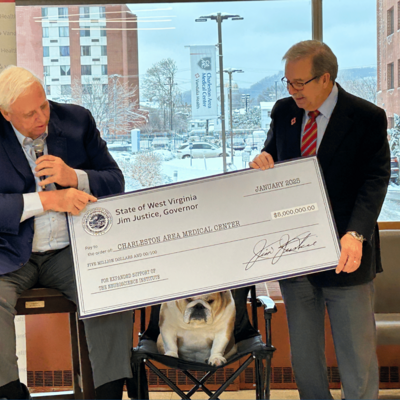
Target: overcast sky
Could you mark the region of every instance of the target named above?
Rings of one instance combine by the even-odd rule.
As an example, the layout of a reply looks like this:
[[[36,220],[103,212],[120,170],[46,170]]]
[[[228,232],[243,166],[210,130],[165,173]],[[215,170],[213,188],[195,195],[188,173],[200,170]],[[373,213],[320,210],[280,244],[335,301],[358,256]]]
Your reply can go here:
[[[130,9],[136,13],[139,19],[170,20],[166,22],[138,22],[138,28],[176,28],[163,30],[138,30],[139,52],[139,68],[140,78],[155,63],[165,58],[172,58],[177,62],[179,70],[178,83],[182,91],[190,89],[189,73],[190,62],[188,45],[211,45],[217,43],[217,25],[216,21],[194,22],[199,16],[220,12],[240,15],[244,20],[233,21],[228,19],[222,23],[222,35],[224,68],[236,68],[246,71],[242,74],[234,74],[233,79],[242,87],[247,87],[267,76],[272,75],[283,69],[282,56],[291,45],[301,40],[311,39],[311,0],[270,0],[264,1],[187,3],[131,4]],[[376,0],[323,0],[324,14],[324,40],[337,55],[340,69],[376,66]]]

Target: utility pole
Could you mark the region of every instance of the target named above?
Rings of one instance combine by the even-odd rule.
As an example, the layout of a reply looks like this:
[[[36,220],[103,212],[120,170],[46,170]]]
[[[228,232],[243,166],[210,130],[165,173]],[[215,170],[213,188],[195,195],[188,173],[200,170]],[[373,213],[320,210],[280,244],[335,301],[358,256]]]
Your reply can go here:
[[[195,20],[197,22],[205,22],[209,19],[216,21],[218,26],[218,37],[219,59],[219,66],[220,88],[221,114],[221,128],[222,138],[223,160],[223,173],[227,172],[226,155],[226,140],[225,123],[224,96],[223,63],[222,38],[222,28],[221,26],[224,19],[243,20],[244,18],[237,15],[231,15],[224,13],[218,13],[202,16]]]
[[[245,72],[243,70],[228,68],[230,69],[225,69],[224,72],[228,73],[229,77],[229,88],[230,108],[230,124],[231,142],[231,162],[233,165],[233,126],[232,107],[232,74],[235,72],[241,73]]]
[[[243,94],[242,97],[242,101],[245,105],[246,115],[248,111],[248,101],[250,97],[250,95],[248,94]]]
[[[113,117],[114,125],[114,139],[117,139],[116,130],[116,118],[117,114],[116,107],[116,80],[117,80],[119,76],[118,74],[109,75],[111,76],[109,77],[113,79],[113,105],[114,113]]]

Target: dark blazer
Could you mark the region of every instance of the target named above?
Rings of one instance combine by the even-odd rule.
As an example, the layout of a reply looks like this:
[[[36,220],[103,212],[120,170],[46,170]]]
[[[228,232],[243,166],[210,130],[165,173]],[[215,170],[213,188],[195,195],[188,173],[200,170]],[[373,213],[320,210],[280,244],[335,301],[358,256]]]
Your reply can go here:
[[[91,193],[96,197],[119,193],[124,191],[124,179],[121,171],[108,151],[105,141],[101,139],[93,118],[89,111],[80,106],[50,102],[50,120],[48,130],[47,146],[49,154],[59,157],[70,167],[83,170],[88,174]],[[26,157],[11,125],[0,113],[0,262],[0,275],[19,269],[29,260],[32,250],[32,243],[34,231],[34,217],[19,223],[23,210],[23,193],[35,192],[35,180]]]
[[[379,234],[376,223],[385,197],[390,176],[390,153],[387,138],[387,120],[384,110],[362,99],[347,93],[338,85],[338,100],[330,119],[318,151],[318,157],[324,177],[339,235],[341,237],[348,231],[355,231],[363,235],[367,240],[363,245],[362,261],[359,269],[352,273],[335,274],[335,270],[309,275],[309,279],[315,286],[346,286],[357,285],[371,281],[382,269],[379,248]],[[276,103],[271,113],[272,122],[263,151],[270,153],[276,162],[300,157],[301,128],[304,110],[298,108],[293,98],[285,98]],[[292,118],[296,118],[296,123],[291,125]]]

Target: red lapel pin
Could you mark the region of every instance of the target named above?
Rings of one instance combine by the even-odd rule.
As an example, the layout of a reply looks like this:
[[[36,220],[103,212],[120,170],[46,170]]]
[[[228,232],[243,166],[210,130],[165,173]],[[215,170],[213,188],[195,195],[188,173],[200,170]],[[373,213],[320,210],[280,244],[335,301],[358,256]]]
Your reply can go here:
[[[291,121],[291,125],[294,125],[296,122],[296,118],[293,118]]]

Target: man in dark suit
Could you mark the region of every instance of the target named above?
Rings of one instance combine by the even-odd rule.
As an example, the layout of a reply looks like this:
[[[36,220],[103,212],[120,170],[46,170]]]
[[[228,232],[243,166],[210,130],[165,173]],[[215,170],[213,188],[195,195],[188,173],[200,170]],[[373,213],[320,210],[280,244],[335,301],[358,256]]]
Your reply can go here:
[[[284,81],[291,97],[277,101],[271,113],[272,123],[262,152],[249,165],[254,168],[266,169],[274,167],[274,161],[282,161],[302,156],[317,155],[322,169],[341,243],[341,254],[339,262],[335,270],[279,281],[286,308],[290,335],[292,362],[296,382],[302,399],[331,399],[328,383],[324,344],[324,316],[326,307],[329,314],[342,385],[346,399],[377,399],[379,386],[373,299],[373,278],[381,269],[377,221],[386,193],[390,175],[390,158],[387,137],[387,122],[385,112],[371,103],[347,93],[335,81],[338,69],[337,59],[329,47],[319,41],[311,40],[298,43],[290,48],[282,59],[286,60]]]
[[[58,289],[67,297],[76,302],[76,291],[65,212],[78,215],[89,202],[95,202],[98,196],[116,194],[124,191],[124,177],[108,151],[105,142],[101,139],[92,116],[87,110],[79,106],[54,103],[47,100],[40,80],[27,70],[12,65],[0,74],[0,295],[0,398],[21,399],[30,397],[27,388],[19,381],[15,347],[14,308],[20,292],[37,284]],[[110,399],[122,398],[124,379],[132,377],[130,365],[130,352],[132,345],[132,312],[126,312],[85,320],[85,328],[97,397]],[[44,155],[36,158],[32,148],[32,141],[40,137],[45,139]]]

